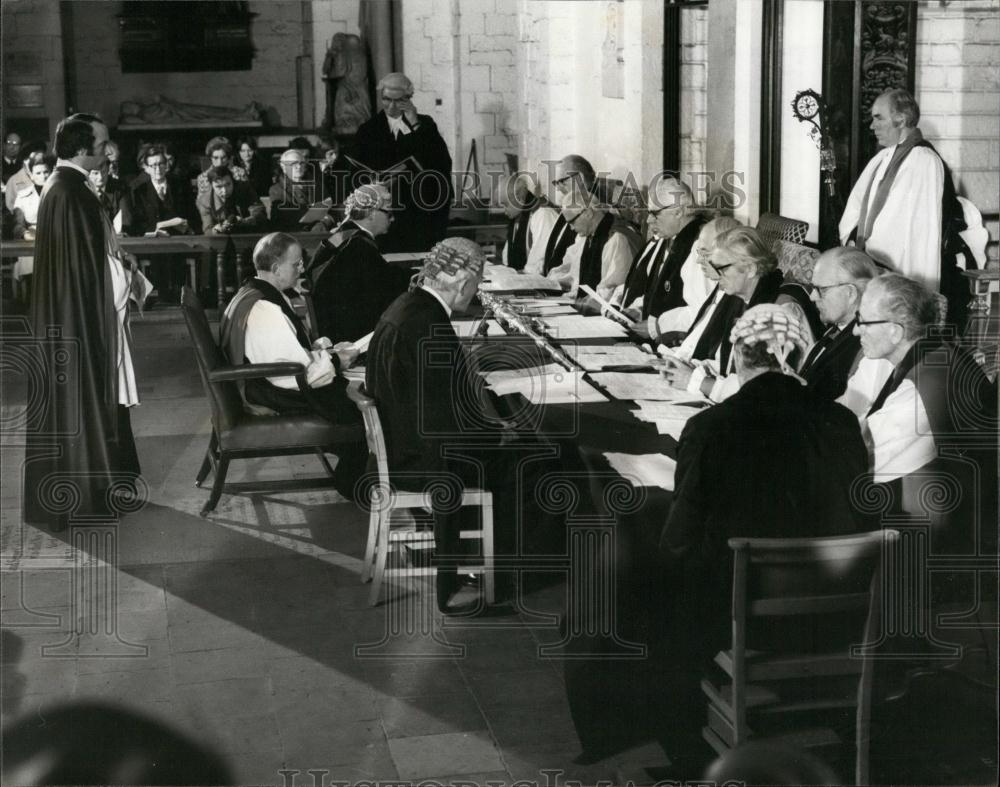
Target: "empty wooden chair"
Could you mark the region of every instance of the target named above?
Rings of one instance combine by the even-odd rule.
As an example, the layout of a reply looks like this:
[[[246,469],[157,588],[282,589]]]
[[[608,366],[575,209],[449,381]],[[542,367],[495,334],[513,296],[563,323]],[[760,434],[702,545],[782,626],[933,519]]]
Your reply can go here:
[[[887,530],[857,535],[825,538],[779,539],[731,538],[728,543],[734,554],[731,647],[715,655],[716,670],[701,683],[708,700],[708,723],[703,729],[703,738],[721,754],[752,739],[770,739],[802,748],[823,748],[842,743],[835,727],[827,726],[831,716],[856,708],[857,732],[856,771],[863,780],[867,773],[867,729],[870,701],[870,681],[861,681],[865,658],[852,654],[852,647],[866,641],[866,626],[871,608],[873,579],[882,563],[884,546],[897,539],[896,531]]]

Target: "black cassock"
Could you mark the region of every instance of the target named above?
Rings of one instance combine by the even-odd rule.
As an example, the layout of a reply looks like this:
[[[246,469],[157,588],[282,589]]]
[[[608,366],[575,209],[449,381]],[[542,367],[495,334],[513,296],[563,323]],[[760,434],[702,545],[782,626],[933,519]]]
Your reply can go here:
[[[392,179],[391,186],[395,205],[399,207],[389,231],[380,244],[385,251],[424,251],[446,236],[452,193],[452,160],[447,146],[430,115],[418,115],[418,122],[409,133],[394,137],[383,111],[361,125],[357,134],[361,162],[375,172],[383,172],[411,156],[419,162],[422,172],[409,171]]]
[[[102,204],[90,189],[85,174],[69,167],[58,167],[44,188],[38,217],[30,321],[34,339],[30,352],[38,364],[38,373],[30,375],[23,500],[24,520],[64,528],[72,515],[108,515],[107,490],[118,483],[129,484],[140,471],[127,408],[118,405],[118,332],[112,281],[108,265]]]
[[[315,253],[310,267],[311,291],[317,322],[316,331],[318,336],[325,336],[335,343],[342,341],[355,341],[373,331],[382,313],[408,287],[411,275],[408,269],[394,266],[384,260],[373,237],[352,222],[346,222],[331,239],[322,241]],[[339,246],[334,245],[337,240],[341,241]]]

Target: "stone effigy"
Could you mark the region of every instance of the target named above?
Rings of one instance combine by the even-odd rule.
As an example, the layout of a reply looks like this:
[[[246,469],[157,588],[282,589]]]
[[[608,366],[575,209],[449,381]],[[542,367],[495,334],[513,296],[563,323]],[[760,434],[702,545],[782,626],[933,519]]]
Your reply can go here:
[[[260,121],[262,117],[262,107],[256,102],[251,102],[244,108],[223,107],[186,103],[174,101],[162,95],[157,95],[151,99],[137,99],[121,102],[119,125],[140,125],[214,121],[233,122]]]
[[[336,33],[333,37],[328,48],[323,68],[324,79],[327,83],[327,106],[324,126],[336,134],[354,134],[360,125],[371,117],[372,111],[369,98],[367,57],[364,42],[355,34]]]

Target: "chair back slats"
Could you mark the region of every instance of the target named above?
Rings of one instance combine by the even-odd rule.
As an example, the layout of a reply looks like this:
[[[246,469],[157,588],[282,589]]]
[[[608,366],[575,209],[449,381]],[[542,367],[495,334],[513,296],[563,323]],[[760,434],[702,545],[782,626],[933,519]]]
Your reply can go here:
[[[210,372],[226,364],[226,360],[215,340],[203,308],[195,295],[188,286],[182,287],[181,300],[182,310],[192,344],[194,348],[201,377],[210,405],[213,425],[220,438],[238,423],[243,413],[242,399],[235,382],[210,382],[209,377]]]

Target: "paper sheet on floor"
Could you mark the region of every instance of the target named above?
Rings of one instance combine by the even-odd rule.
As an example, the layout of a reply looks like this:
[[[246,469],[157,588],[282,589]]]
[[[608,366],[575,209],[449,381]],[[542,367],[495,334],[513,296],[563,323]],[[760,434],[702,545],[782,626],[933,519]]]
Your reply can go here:
[[[605,456],[613,469],[637,487],[644,487],[657,486],[669,491],[673,491],[676,462],[668,456],[661,454],[643,454],[639,455],[610,452],[605,452]]]
[[[626,337],[626,330],[621,324],[601,316],[564,315],[560,316],[547,317],[541,320],[547,327],[550,334],[557,339],[606,338]]]

